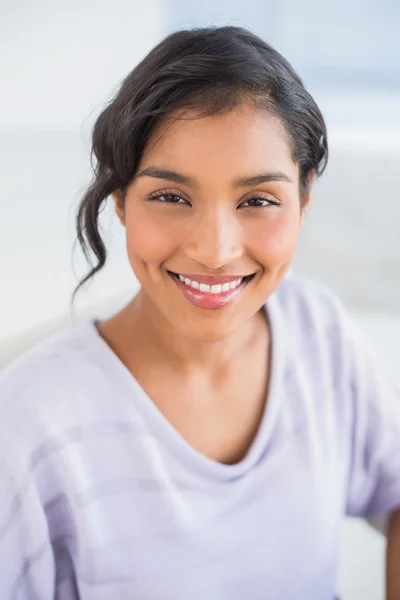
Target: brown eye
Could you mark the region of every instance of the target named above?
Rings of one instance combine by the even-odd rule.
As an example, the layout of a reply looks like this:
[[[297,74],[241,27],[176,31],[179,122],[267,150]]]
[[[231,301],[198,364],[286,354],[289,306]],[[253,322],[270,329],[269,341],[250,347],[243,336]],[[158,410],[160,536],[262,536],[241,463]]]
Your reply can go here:
[[[275,206],[280,206],[280,202],[276,200],[271,198],[258,197],[254,197],[245,201],[238,206],[243,207],[254,207],[258,208],[267,207],[272,205]]]
[[[148,200],[152,202],[168,203],[173,204],[179,204],[190,205],[188,201],[176,194],[167,193],[163,192],[159,192],[148,197]]]

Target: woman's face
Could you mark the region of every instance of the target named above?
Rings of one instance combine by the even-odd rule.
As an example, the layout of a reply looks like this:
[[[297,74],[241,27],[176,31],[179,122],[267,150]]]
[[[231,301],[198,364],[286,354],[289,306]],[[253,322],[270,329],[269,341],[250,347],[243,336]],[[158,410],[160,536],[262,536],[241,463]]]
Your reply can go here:
[[[235,332],[255,315],[282,280],[291,263],[303,215],[299,194],[299,169],[293,161],[282,124],[268,112],[242,104],[230,112],[198,118],[194,112],[186,111],[180,120],[161,123],[149,139],[135,177],[128,188],[123,204],[115,193],[118,214],[126,227],[128,257],[141,286],[144,299],[154,311],[184,336],[201,341],[220,340]]]

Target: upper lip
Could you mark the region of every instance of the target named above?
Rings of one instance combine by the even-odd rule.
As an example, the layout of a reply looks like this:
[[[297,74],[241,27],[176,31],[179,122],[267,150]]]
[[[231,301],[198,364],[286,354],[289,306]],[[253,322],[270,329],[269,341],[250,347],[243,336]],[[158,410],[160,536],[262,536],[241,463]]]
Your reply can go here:
[[[174,274],[183,276],[183,277],[199,283],[210,285],[216,285],[220,284],[229,283],[236,281],[245,277],[253,275],[255,273],[244,275],[215,275],[197,274],[193,274],[181,273],[173,272]]]

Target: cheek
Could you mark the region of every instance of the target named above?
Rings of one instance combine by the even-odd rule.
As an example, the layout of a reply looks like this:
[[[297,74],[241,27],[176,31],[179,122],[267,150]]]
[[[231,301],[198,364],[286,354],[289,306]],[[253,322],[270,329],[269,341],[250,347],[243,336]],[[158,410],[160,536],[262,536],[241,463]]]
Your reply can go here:
[[[128,254],[131,264],[137,266],[144,263],[156,266],[168,259],[174,252],[179,243],[178,233],[173,225],[169,224],[162,220],[153,217],[151,218],[142,211],[138,212],[133,211],[127,212],[126,219],[126,226],[127,246]]]
[[[292,258],[297,243],[300,226],[300,211],[294,210],[278,209],[281,211],[267,217],[264,221],[260,220],[249,230],[248,240],[255,255],[259,257],[261,263],[269,263],[272,268],[274,263],[284,263]]]

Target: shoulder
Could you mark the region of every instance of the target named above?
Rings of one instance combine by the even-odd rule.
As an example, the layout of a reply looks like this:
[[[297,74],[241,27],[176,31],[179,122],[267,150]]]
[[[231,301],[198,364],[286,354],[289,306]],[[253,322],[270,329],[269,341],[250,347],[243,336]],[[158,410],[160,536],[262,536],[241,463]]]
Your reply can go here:
[[[91,381],[95,380],[92,375],[96,365],[93,355],[92,338],[94,325],[88,322],[68,326],[26,351],[0,372],[0,418],[3,428],[29,437],[35,434],[35,429],[57,427],[57,422],[72,422],[76,417],[77,405]]]
[[[308,278],[289,275],[281,284],[274,294],[273,301],[277,306],[279,311],[285,319],[292,331],[305,334],[313,332],[334,334],[346,329],[351,320],[347,310],[337,295],[326,285]]]
[[[338,296],[324,284],[305,278],[290,275],[282,283],[270,300],[274,315],[279,327],[278,333],[284,340],[277,342],[285,356],[287,364],[297,371],[303,370],[307,371],[307,376],[315,382],[324,380],[324,384],[331,386],[336,385],[339,380],[350,382],[357,357],[364,352],[365,340],[362,339],[351,315]]]
[[[284,280],[271,299],[275,312],[281,323],[280,331],[286,341],[285,351],[297,365],[308,364],[312,377],[316,378],[329,371],[338,384],[339,380],[351,386],[352,390],[363,389],[368,386],[370,391],[378,385],[378,379],[384,385],[384,380],[392,384],[393,377],[387,370],[381,358],[376,352],[369,340],[356,322],[353,316],[338,296],[325,285],[306,278],[290,276]],[[374,385],[370,382],[374,378]]]
[[[85,338],[89,338],[90,331],[92,327],[90,321],[65,327],[40,342],[33,344],[31,348],[22,352],[20,356],[12,360],[0,373],[0,388],[3,392],[10,391],[16,387],[29,390],[31,386],[37,387],[65,377],[69,369],[74,368],[81,363],[83,357],[87,351],[85,344]]]

